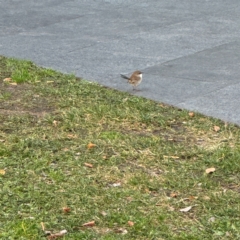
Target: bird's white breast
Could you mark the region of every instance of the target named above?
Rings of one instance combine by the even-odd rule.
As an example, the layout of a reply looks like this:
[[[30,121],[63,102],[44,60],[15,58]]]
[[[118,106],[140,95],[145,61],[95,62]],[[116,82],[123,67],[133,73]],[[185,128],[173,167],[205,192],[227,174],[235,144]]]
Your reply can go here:
[[[139,74],[140,79],[137,85],[139,85],[141,83],[142,79],[142,74]]]

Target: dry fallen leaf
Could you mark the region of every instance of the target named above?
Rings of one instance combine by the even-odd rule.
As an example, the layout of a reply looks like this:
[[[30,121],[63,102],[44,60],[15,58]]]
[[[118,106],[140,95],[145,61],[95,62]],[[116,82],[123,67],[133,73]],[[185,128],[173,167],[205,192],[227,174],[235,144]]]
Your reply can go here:
[[[216,169],[213,167],[209,168],[208,167],[205,171],[207,174],[215,172]]]
[[[211,199],[209,196],[205,196],[204,195],[203,200],[207,200],[207,201]]]
[[[130,221],[128,221],[128,225],[131,227],[134,226],[134,222]]]
[[[194,112],[189,112],[189,116],[192,117],[196,116],[195,115]]]
[[[124,235],[128,233],[128,231],[126,229],[122,228],[117,228],[119,229],[115,229],[114,232],[116,233],[120,233]]]
[[[226,237],[231,237],[232,236],[230,232],[228,230],[225,234]]]
[[[175,211],[175,208],[171,206],[169,206],[168,210],[171,211]]]
[[[73,134],[69,134],[66,136],[70,139],[74,139],[77,138],[77,135]]]
[[[63,236],[67,233],[67,230],[63,230],[59,232],[60,233],[50,234],[47,238],[51,240],[53,239],[56,239]]]
[[[87,146],[88,150],[89,149],[93,148],[97,145],[90,142]]]
[[[46,83],[53,83],[55,81],[46,81]]]
[[[217,132],[221,129],[220,128],[219,126],[214,126],[214,131]]]
[[[111,184],[112,187],[118,187],[122,185],[120,184],[122,183],[119,182]]]
[[[4,81],[2,82],[9,82],[13,80],[10,78],[6,78],[2,80]]]
[[[107,216],[107,213],[104,211],[102,211],[101,214],[103,216]]]
[[[62,209],[64,213],[68,213],[72,210],[68,207],[66,206],[62,208]]]
[[[9,83],[10,85],[17,86],[17,83],[15,82],[11,82],[13,83]]]
[[[55,128],[58,124],[58,121],[54,120],[53,123],[53,124]]]
[[[5,175],[5,170],[4,169],[0,169],[0,175]]]
[[[189,200],[192,201],[198,198],[198,197],[193,196],[189,196]]]
[[[84,163],[85,166],[91,168],[93,168],[93,165],[89,163]]]
[[[181,212],[187,212],[191,210],[192,208],[192,206],[191,206],[178,210]]]
[[[170,197],[175,198],[179,195],[178,194],[174,192],[173,191],[170,195]]]
[[[85,223],[81,226],[87,227],[91,227],[95,226],[95,221],[91,221],[86,223]]]

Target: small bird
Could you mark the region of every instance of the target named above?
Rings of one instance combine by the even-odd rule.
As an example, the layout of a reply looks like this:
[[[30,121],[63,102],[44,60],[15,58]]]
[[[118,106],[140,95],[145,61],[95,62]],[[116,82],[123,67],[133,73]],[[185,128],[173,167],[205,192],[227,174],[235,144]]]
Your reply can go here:
[[[121,77],[128,80],[128,83],[132,85],[133,86],[133,90],[136,90],[136,87],[141,83],[142,79],[142,72],[138,70],[134,71],[136,72],[133,72],[131,76],[129,77],[126,76],[121,74]]]

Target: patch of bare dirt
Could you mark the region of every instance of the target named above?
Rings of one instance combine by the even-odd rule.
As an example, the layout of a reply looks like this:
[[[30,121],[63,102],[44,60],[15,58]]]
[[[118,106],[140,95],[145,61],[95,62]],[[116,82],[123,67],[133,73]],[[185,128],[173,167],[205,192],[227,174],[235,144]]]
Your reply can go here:
[[[19,84],[15,86],[4,83],[0,83],[0,96],[3,96],[0,99],[0,114],[5,115],[20,115],[27,114],[40,117],[43,117],[45,114],[53,112],[54,106],[48,102],[48,100],[39,93],[36,92],[34,85],[24,84]]]

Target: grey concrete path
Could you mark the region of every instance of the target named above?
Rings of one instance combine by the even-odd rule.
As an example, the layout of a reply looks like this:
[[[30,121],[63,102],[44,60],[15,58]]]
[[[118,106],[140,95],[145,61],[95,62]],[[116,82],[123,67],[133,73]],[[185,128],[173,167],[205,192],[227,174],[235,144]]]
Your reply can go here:
[[[10,56],[32,60],[39,65],[74,74],[110,87],[125,91],[132,92],[132,88],[120,77],[120,73],[128,74],[137,69],[141,70],[145,73],[143,81],[140,87],[141,91],[132,93],[179,107],[198,111],[202,113],[235,123],[240,124],[240,4],[239,0],[150,0],[146,1],[140,0],[33,0],[0,0],[0,55]]]

